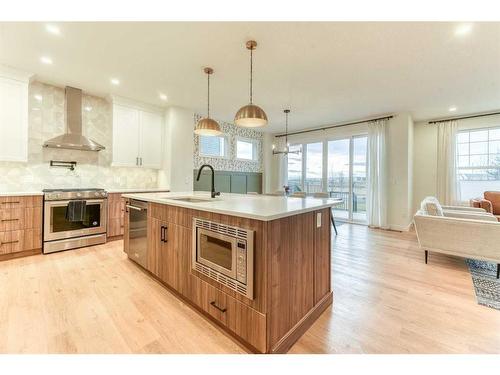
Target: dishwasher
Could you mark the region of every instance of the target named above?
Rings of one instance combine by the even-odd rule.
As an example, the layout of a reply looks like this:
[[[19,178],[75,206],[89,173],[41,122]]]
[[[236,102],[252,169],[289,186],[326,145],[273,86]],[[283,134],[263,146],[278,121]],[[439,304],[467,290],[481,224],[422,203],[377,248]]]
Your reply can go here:
[[[127,234],[129,246],[127,254],[129,258],[145,268],[147,267],[147,202],[132,199],[126,206],[126,210],[129,216],[129,229]]]

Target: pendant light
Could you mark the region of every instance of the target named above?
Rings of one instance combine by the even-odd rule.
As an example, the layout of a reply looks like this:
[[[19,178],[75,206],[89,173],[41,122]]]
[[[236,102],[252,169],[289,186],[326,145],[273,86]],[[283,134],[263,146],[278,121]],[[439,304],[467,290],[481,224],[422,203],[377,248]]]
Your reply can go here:
[[[213,68],[207,67],[203,69],[207,76],[207,85],[208,89],[207,100],[207,117],[199,120],[195,128],[194,133],[198,135],[210,136],[214,136],[222,134],[219,124],[214,120],[210,118],[210,75],[214,73]]]
[[[285,134],[285,146],[283,150],[275,150],[275,145],[273,144],[272,146],[273,150],[273,154],[277,155],[278,154],[288,155],[289,154],[298,154],[302,151],[301,150],[291,151],[289,150],[288,137],[288,115],[290,112],[289,108],[284,110],[285,116],[285,125],[286,129]]]
[[[257,46],[257,42],[252,40],[251,40],[246,43],[246,47],[250,52],[250,104],[246,105],[239,109],[235,116],[234,121],[236,125],[243,127],[253,128],[254,127],[261,127],[267,125],[267,116],[263,109],[258,106],[253,104],[253,51]]]

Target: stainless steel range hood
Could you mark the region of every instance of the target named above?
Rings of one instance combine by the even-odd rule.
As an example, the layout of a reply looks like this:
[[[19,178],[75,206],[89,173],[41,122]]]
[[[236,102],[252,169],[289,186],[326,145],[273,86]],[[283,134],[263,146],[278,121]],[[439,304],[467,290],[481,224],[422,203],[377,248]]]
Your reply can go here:
[[[99,151],[105,149],[105,147],[94,141],[82,135],[82,90],[67,86],[65,89],[65,100],[66,122],[67,129],[65,134],[47,140],[42,147],[71,149],[89,151]]]

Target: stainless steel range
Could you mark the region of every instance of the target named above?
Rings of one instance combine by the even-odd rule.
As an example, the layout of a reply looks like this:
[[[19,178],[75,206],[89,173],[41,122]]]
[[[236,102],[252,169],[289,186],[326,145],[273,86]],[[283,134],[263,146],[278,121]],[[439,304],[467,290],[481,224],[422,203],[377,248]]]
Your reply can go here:
[[[44,189],[44,218],[43,241],[43,252],[48,253],[105,243],[106,239],[107,204],[107,192],[102,189]]]

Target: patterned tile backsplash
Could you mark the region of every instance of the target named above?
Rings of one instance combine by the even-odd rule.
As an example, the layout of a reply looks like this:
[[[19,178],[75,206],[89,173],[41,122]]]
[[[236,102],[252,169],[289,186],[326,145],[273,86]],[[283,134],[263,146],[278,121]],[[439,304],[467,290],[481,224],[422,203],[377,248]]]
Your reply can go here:
[[[102,98],[83,94],[83,134],[103,145],[107,148],[99,152],[50,149],[41,147],[44,141],[65,132],[64,89],[38,82],[32,82],[29,88],[29,132],[28,163],[0,162],[0,192],[19,191],[36,191],[46,188],[91,187],[101,187],[110,189],[129,188],[156,188],[158,175],[156,170],[150,169],[111,167],[112,153],[112,111],[111,104]],[[49,167],[49,160],[76,161],[77,165],[74,171],[61,168]]]
[[[262,148],[263,142],[263,136],[262,132],[248,128],[241,128],[233,124],[220,121],[218,121],[224,134],[228,137],[229,145],[228,154],[227,158],[206,157],[199,155],[199,136],[194,135],[194,167],[197,168],[206,163],[212,165],[216,170],[223,171],[252,172],[263,172],[263,152]],[[238,137],[247,138],[256,140],[258,145],[257,147],[258,161],[249,161],[236,159],[236,138]],[[194,115],[194,122],[195,124],[203,117],[199,115]]]

